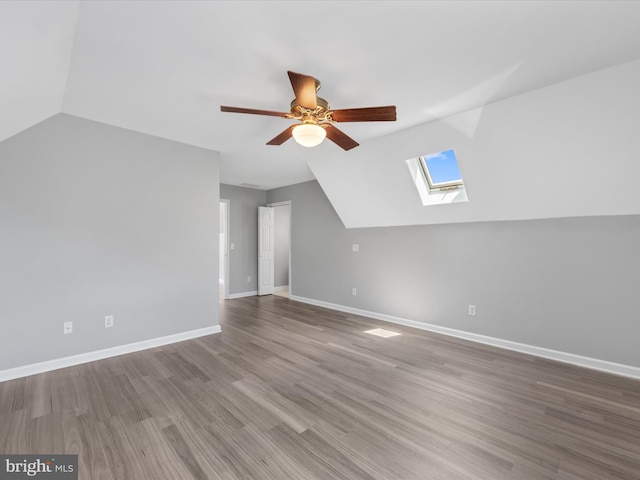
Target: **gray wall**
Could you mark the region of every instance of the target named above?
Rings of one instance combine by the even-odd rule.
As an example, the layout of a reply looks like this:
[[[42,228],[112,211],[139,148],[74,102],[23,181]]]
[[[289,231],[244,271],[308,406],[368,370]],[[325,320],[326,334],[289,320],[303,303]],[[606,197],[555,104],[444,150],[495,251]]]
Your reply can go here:
[[[640,216],[585,217],[544,220],[489,222],[423,226],[355,229],[345,229],[317,182],[313,181],[268,191],[268,202],[292,200],[292,295],[304,297],[523,343],[640,367],[640,350],[637,345],[640,328],[636,304],[637,291],[640,284]],[[467,316],[468,303],[477,305],[477,317]],[[359,253],[352,252],[352,243],[359,243]],[[359,295],[351,296],[351,287],[356,287]]]
[[[290,223],[290,205],[275,206],[274,213],[274,284],[277,287],[289,285],[289,253],[290,233],[289,229]]]
[[[229,235],[229,242],[234,244],[235,249],[229,251],[229,294],[231,295],[257,291],[258,221],[258,206],[265,206],[267,196],[266,191],[221,184],[220,189],[220,198],[230,200],[230,213],[228,221]],[[250,276],[250,281],[246,280]]]
[[[218,153],[66,115],[60,114],[0,143],[0,320],[2,327],[0,338],[0,370],[216,325],[218,321],[217,273],[219,164]],[[104,315],[115,315],[115,326],[109,330],[104,328]],[[64,321],[73,321],[74,333],[62,335]]]

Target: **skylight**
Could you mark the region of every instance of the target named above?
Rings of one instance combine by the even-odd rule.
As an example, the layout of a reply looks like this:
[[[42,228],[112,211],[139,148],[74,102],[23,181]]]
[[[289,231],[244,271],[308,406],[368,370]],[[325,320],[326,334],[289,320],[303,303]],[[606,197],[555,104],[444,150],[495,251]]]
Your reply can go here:
[[[437,190],[457,188],[463,184],[462,177],[457,162],[454,150],[451,149],[446,151],[420,157],[420,163],[429,186],[429,191]]]
[[[425,155],[406,160],[408,169],[421,201],[424,206],[440,205],[469,201],[454,149],[450,149],[439,152]]]

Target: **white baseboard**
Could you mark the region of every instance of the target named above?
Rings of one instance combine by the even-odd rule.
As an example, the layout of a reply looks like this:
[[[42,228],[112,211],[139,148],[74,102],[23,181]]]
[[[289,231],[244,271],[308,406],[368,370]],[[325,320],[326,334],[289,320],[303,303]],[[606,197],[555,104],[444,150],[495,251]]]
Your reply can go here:
[[[85,363],[148,349],[221,332],[220,324],[215,326],[208,327],[138,342],[85,353],[61,358],[0,371],[0,382],[42,373]]]
[[[289,289],[289,285],[286,285],[282,286],[278,286],[274,287],[274,291],[280,291],[287,290]]]
[[[231,299],[241,298],[244,297],[255,296],[259,295],[257,291],[250,291],[248,292],[242,292],[238,293],[230,294],[228,298]]]
[[[416,321],[379,313],[326,302],[308,298],[291,295],[289,299],[335,310],[359,315],[375,319],[425,330],[472,341],[497,347],[541,357],[562,362],[622,376],[640,379],[640,368],[593,358],[521,343],[483,335]]]

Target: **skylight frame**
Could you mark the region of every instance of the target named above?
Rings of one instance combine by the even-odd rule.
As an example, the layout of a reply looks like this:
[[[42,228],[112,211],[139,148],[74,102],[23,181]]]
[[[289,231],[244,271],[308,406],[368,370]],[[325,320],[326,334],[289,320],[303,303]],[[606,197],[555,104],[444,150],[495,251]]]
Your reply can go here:
[[[455,180],[442,182],[434,182],[431,175],[426,159],[432,156],[432,154],[420,156],[418,159],[421,169],[428,185],[429,191],[446,190],[450,190],[457,189],[463,186],[464,184],[461,173],[459,180]],[[454,149],[450,149],[439,153],[453,151],[453,158],[459,171],[457,160]]]

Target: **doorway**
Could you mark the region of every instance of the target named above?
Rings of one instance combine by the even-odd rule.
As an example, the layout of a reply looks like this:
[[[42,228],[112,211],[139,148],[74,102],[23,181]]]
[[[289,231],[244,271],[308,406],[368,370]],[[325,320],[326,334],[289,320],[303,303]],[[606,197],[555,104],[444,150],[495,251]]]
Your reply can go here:
[[[274,208],[274,295],[289,297],[291,290],[291,201],[268,204],[268,206]]]

